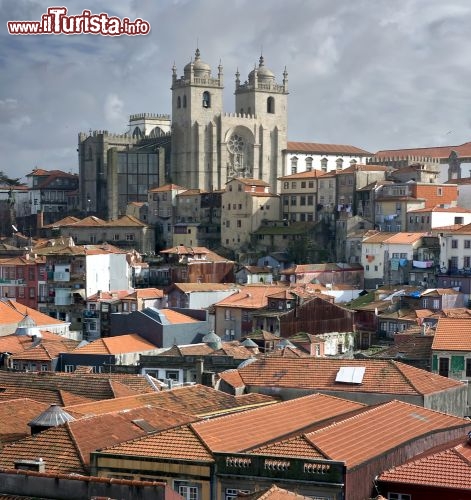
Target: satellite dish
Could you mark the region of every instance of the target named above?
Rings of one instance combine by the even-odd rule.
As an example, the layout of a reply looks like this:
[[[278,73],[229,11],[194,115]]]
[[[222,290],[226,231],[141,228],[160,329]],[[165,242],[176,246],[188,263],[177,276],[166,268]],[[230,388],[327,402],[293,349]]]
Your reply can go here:
[[[13,225],[11,226],[14,231],[14,232],[18,232],[18,230],[15,225]]]

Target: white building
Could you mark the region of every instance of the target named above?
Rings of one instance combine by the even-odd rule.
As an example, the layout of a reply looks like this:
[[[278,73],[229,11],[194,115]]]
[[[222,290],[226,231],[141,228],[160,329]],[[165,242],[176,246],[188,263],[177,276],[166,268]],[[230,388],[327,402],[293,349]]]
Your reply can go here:
[[[407,211],[406,224],[407,231],[416,232],[424,232],[429,231],[434,228],[449,226],[456,224],[471,224],[471,210],[469,209],[456,206],[447,206],[444,205],[431,208],[423,208]]]
[[[289,175],[314,170],[319,170],[324,172],[328,172],[342,170],[354,164],[366,163],[366,161],[373,154],[354,146],[346,145],[325,144],[302,142],[296,142],[288,141],[286,150],[283,151],[284,175]]]

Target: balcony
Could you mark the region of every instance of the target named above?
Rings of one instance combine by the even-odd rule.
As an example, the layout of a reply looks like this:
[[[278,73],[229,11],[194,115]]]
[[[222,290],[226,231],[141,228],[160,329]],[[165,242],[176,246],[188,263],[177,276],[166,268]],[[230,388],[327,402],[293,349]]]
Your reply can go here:
[[[8,279],[0,278],[0,287],[1,285],[16,286],[25,286],[26,284],[24,280],[25,279]]]
[[[83,311],[83,317],[84,321],[88,319],[94,319],[98,318],[98,312],[96,311],[86,309],[86,310]]]

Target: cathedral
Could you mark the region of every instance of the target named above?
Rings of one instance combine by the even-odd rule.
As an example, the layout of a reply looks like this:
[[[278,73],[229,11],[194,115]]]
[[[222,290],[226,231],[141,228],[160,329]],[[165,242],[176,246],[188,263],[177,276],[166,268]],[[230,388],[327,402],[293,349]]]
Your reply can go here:
[[[261,179],[269,183],[273,192],[277,192],[278,177],[284,175],[282,151],[287,148],[287,107],[288,81],[286,69],[283,74],[282,84],[276,83],[274,73],[264,65],[264,57],[260,57],[259,64],[249,74],[247,80],[242,83],[238,70],[235,76],[235,112],[224,112],[223,107],[224,80],[222,64],[217,67],[217,75],[213,76],[210,65],[202,61],[198,48],[193,59],[184,67],[183,76],[178,77],[176,66],[172,70],[172,104],[171,159],[170,176],[172,182],[186,187],[213,190],[223,189],[230,179],[240,177]]]

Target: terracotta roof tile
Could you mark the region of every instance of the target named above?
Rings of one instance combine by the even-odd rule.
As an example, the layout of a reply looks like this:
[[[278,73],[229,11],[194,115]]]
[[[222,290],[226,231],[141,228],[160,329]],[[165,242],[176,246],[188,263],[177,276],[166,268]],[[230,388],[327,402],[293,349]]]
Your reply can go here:
[[[15,399],[7,401],[0,401],[0,420],[2,423],[0,427],[0,442],[5,443],[28,437],[31,433],[31,428],[26,424],[39,415],[49,407],[48,403],[43,403],[29,399],[24,398],[22,399]]]
[[[257,455],[268,455],[280,457],[300,457],[314,459],[325,458],[325,456],[303,435],[285,440],[278,441],[251,450],[250,453]]]
[[[275,439],[306,428],[306,427],[342,414],[363,408],[363,404],[345,400],[321,394],[307,396],[260,408],[226,416],[198,422],[191,426],[211,451],[230,452],[240,452],[263,444]]]
[[[280,488],[274,485],[269,488],[246,495],[244,494],[242,498],[246,500],[309,500],[313,497],[308,497],[303,495]]]
[[[432,346],[432,350],[461,351],[471,351],[471,318],[466,319],[452,318],[439,318],[436,328]]]
[[[315,179],[323,176],[327,173],[322,171],[315,169],[314,170],[297,173],[280,177],[278,179],[282,181],[287,181],[301,179],[299,180],[306,179]]]
[[[366,410],[354,416],[310,433],[306,434],[306,438],[326,456],[333,460],[345,461],[348,469],[353,468],[379,455],[394,449],[401,444],[415,439],[442,430],[462,427],[464,433],[471,425],[468,420],[438,412],[414,405],[398,401],[392,401]],[[339,439],[339,436],[348,436],[348,439]],[[366,434],[369,439],[364,439]]]
[[[0,467],[7,468],[13,468],[13,462],[18,459],[36,459],[39,455],[46,462],[46,466],[49,473],[87,473],[91,452],[97,449],[109,446],[141,436],[147,435],[149,428],[154,432],[192,421],[194,417],[172,413],[154,408],[142,407],[129,410],[89,417],[84,417],[50,429],[3,448],[0,454]]]
[[[444,159],[448,159],[453,150],[457,152],[460,157],[471,157],[471,141],[457,146],[448,146],[430,147],[406,149],[388,150],[381,150],[376,152],[373,159],[390,158],[395,158],[395,159],[411,157],[411,156],[418,157],[427,157]]]
[[[132,441],[101,451],[114,455],[149,456],[168,459],[213,462],[211,452],[240,452],[294,432],[298,432],[316,423],[363,408],[362,404],[339,399],[334,397],[317,394],[260,408],[197,422]]]
[[[177,311],[170,309],[164,309],[159,309],[159,313],[167,320],[168,324],[176,324],[197,323],[198,320]]]
[[[357,147],[348,145],[326,144],[306,142],[302,142],[288,141],[286,151],[294,153],[301,153],[342,155],[365,156],[370,156],[373,154]]]
[[[180,290],[185,293],[200,292],[223,291],[228,291],[232,290],[235,292],[239,286],[233,283],[178,283],[174,283],[171,288],[175,288]]]
[[[116,446],[101,450],[101,454],[124,455],[151,457],[155,459],[159,458],[213,463],[214,459],[201,440],[190,426],[186,425],[181,427],[173,429],[132,441],[126,442]]]
[[[161,289],[153,288],[144,288],[142,289],[138,289],[124,297],[123,300],[130,299],[142,299],[163,298],[164,294]]]
[[[66,410],[84,414],[97,414],[145,405],[149,405],[191,415],[203,416],[220,412],[237,411],[252,404],[272,404],[276,401],[271,398],[259,398],[254,401],[247,399],[241,399],[201,385],[192,385],[165,391],[142,394],[121,398],[111,399],[67,407]]]
[[[286,290],[286,286],[270,285],[252,285],[241,287],[238,292],[214,304],[215,307],[236,307],[254,309],[258,309],[262,307],[266,307],[268,303],[268,297],[273,294]]]
[[[285,387],[304,389],[315,391],[320,390],[358,392],[382,393],[403,395],[410,394],[419,395],[432,394],[455,387],[460,386],[460,382],[425,371],[396,361],[388,360],[327,359],[310,357],[304,358],[276,358],[264,357],[238,370],[246,386]],[[335,382],[336,376],[341,367],[366,367],[362,383],[358,384]]]
[[[174,190],[187,190],[187,188],[182,187],[175,184],[166,184],[166,185],[155,188],[150,189],[149,192],[155,193],[156,192],[166,192]]]
[[[409,233],[405,232],[391,233],[379,232],[371,236],[367,237],[362,242],[366,244],[375,243],[404,244],[410,244],[414,243],[419,240],[423,237],[427,235],[427,233]]]
[[[64,325],[66,322],[58,320],[13,300],[0,300],[0,325],[17,324],[27,315],[32,318],[38,327],[41,327],[55,325]]]
[[[386,471],[379,475],[378,480],[390,483],[396,483],[420,485],[441,488],[445,488],[465,490],[471,490],[471,487],[469,479],[471,474],[471,448],[470,444],[466,442],[440,452],[431,454],[416,460],[411,461],[399,466]]]
[[[85,354],[111,354],[113,355],[127,353],[143,352],[152,351],[157,349],[155,345],[147,341],[137,334],[127,334],[113,337],[100,338],[74,350],[69,354],[73,355],[76,354],[80,355]]]

